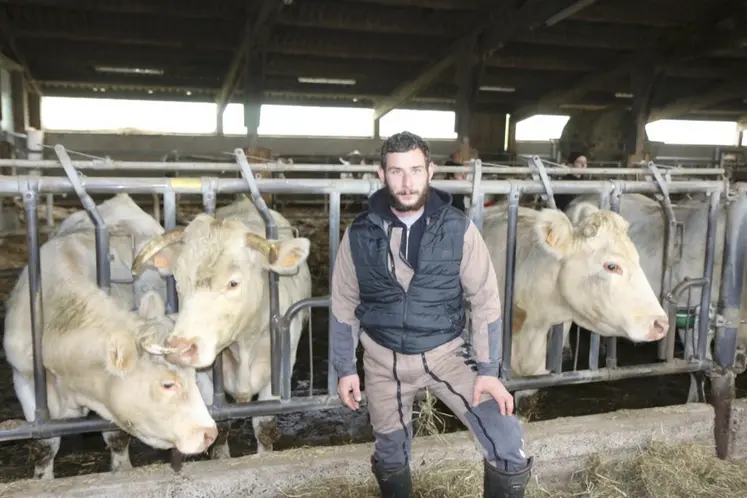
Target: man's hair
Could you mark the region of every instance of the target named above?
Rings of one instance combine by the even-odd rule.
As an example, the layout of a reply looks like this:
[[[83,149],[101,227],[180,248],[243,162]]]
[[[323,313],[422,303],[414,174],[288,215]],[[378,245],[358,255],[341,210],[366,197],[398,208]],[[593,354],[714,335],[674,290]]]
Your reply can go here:
[[[422,137],[407,131],[403,131],[387,138],[382,145],[380,151],[380,168],[385,171],[387,166],[386,161],[387,154],[392,153],[402,153],[411,151],[416,149],[421,151],[425,158],[425,167],[429,168],[431,161],[431,157],[429,144]]]
[[[582,152],[574,151],[569,154],[568,158],[568,162],[569,164],[573,164],[578,158],[582,156],[586,156],[587,155]]]

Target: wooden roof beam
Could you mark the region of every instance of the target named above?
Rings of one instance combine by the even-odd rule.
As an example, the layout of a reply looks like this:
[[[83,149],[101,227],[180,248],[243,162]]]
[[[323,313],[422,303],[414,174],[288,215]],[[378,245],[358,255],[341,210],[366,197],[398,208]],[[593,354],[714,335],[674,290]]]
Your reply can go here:
[[[599,71],[581,79],[579,83],[567,88],[554,91],[540,97],[535,104],[515,110],[511,115],[518,121],[548,109],[554,108],[586,93],[591,89],[600,87],[614,78],[635,71],[643,62],[653,60],[659,66],[691,60],[706,56],[720,49],[738,44],[746,38],[743,22],[737,21],[733,29],[726,34],[713,36],[714,26],[725,20],[734,21],[732,16],[738,5],[746,4],[745,0],[723,0],[714,4],[709,4],[702,16],[676,35],[668,39],[666,38],[653,46],[647,46],[617,59],[605,70]]]
[[[379,119],[414,96],[435,81],[445,70],[453,65],[456,59],[470,43],[476,31],[484,35],[481,41],[481,55],[488,55],[523,32],[548,21],[557,22],[560,15],[571,15],[582,8],[592,4],[595,0],[541,0],[532,2],[524,2],[520,7],[495,11],[489,20],[482,23],[472,32],[458,39],[451,45],[446,54],[411,80],[400,85],[390,96],[379,103],[375,108],[374,119]]]
[[[740,78],[736,80],[718,84],[714,86],[704,94],[700,94],[675,100],[662,107],[652,110],[648,121],[653,121],[665,119],[674,119],[691,112],[698,111],[710,106],[738,97],[747,97],[747,84]]]
[[[277,18],[284,4],[281,0],[262,0],[254,15],[249,18],[245,26],[241,43],[235,53],[217,97],[219,122],[224,111],[235,89],[248,53],[261,41],[268,38],[271,26]]]

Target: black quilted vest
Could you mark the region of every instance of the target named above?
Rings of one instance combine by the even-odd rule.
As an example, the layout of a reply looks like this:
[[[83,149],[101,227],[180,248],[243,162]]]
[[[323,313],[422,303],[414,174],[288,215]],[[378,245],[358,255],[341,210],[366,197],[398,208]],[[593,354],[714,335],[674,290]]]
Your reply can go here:
[[[360,303],[355,312],[362,328],[378,344],[402,354],[417,354],[431,350],[459,336],[465,327],[466,319],[460,272],[465,233],[469,220],[464,213],[448,205],[443,205],[434,212],[425,214],[425,226],[419,249],[417,264],[409,288],[406,292],[396,278],[390,257],[400,258],[400,254],[391,255],[389,240],[393,224],[372,211],[358,215],[349,230],[350,247],[360,289]]]

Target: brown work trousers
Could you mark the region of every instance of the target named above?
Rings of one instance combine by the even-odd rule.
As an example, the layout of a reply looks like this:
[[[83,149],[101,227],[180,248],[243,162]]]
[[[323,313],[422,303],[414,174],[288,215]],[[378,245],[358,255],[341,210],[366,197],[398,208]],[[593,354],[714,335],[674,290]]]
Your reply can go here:
[[[384,471],[394,471],[408,464],[411,458],[412,428],[412,408],[416,394],[420,389],[427,388],[451,410],[471,432],[480,444],[486,460],[498,468],[511,473],[526,468],[527,458],[523,450],[524,443],[521,425],[514,415],[501,415],[496,401],[490,395],[483,395],[480,404],[475,407],[471,406],[474,384],[477,374],[463,338],[459,337],[426,353],[409,355],[397,353],[376,343],[363,331],[360,340],[364,350],[365,391],[367,398],[367,405],[375,439],[374,463]]]

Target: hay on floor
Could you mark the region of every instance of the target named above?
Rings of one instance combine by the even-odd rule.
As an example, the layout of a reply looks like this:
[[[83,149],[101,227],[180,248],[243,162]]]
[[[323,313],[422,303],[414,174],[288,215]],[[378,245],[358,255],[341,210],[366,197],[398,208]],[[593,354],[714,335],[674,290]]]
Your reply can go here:
[[[716,458],[713,449],[693,444],[674,444],[654,442],[627,459],[617,460],[613,456],[597,455],[590,458],[585,468],[581,469],[573,476],[570,484],[560,489],[545,489],[533,479],[527,493],[527,498],[680,498],[687,497],[710,498],[739,497],[747,496],[747,462],[742,460],[732,461],[723,461]],[[476,462],[441,463],[425,472],[413,471],[414,497],[431,498],[482,498],[482,465]],[[355,482],[347,480],[313,482],[303,486],[279,492],[278,497],[328,498],[332,496],[342,498],[374,498],[378,496],[378,489],[373,475],[367,475],[365,479]]]

